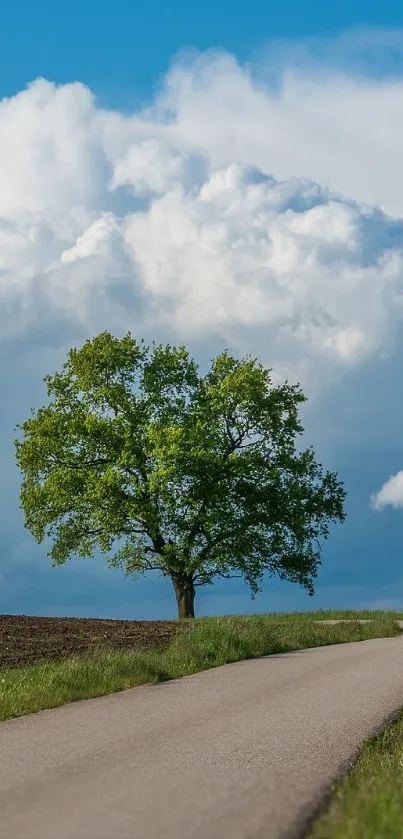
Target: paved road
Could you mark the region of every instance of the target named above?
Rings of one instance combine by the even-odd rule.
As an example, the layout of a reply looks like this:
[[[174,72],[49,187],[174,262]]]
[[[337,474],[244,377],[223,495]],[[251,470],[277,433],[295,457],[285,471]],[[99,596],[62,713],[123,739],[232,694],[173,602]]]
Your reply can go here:
[[[0,839],[275,839],[299,835],[302,822],[337,773],[350,760],[365,737],[369,735],[403,704],[403,637],[318,648],[233,664],[156,686],[144,686],[118,694],[80,702],[0,724]]]

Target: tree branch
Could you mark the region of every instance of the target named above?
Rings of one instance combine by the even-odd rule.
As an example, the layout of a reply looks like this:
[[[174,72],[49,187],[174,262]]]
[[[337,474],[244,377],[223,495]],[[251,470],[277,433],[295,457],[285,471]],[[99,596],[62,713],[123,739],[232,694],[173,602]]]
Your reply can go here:
[[[214,571],[209,574],[207,573],[203,578],[203,574],[198,574],[193,577],[193,583],[195,586],[199,586],[207,584],[207,582],[212,582],[213,577],[220,577],[226,579],[232,579],[236,578],[240,579],[244,578],[242,573],[238,574],[227,573],[218,571]]]
[[[213,539],[211,537],[203,526],[201,526],[201,534],[205,538],[206,542],[206,547],[202,548],[197,557],[203,561],[207,557],[209,552],[218,544],[223,541],[227,538],[227,533],[221,533]]]
[[[101,459],[90,461],[86,461],[79,463],[73,463],[62,460],[51,455],[51,459],[55,466],[62,466],[71,469],[75,469],[92,468],[98,466],[111,465],[115,465],[108,459]]]
[[[148,562],[146,561],[145,565],[144,570],[156,571],[160,571],[163,573],[167,573],[166,568],[162,567],[163,566],[152,564],[154,563]],[[124,576],[127,578],[130,576],[131,572],[126,572]]]

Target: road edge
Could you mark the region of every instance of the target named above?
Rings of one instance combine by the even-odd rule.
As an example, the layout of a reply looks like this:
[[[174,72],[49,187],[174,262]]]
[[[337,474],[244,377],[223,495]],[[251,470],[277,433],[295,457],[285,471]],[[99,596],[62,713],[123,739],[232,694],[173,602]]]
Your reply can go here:
[[[309,834],[314,824],[326,811],[331,802],[335,791],[334,786],[343,782],[357,764],[362,754],[364,743],[368,740],[380,734],[397,721],[403,711],[403,699],[402,706],[392,712],[363,739],[361,743],[352,755],[344,761],[340,768],[329,783],[323,785],[322,789],[309,804],[303,807],[297,816],[294,825],[289,829],[279,835],[278,839],[309,839]]]

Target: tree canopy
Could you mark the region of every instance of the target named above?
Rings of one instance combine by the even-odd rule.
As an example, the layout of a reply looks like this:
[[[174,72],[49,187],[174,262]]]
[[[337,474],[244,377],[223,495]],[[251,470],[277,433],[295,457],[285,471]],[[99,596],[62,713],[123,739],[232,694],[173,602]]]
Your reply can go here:
[[[239,576],[249,585],[253,598],[260,590],[265,573],[301,584],[312,595],[321,557],[321,540],[327,539],[331,521],[344,521],[345,491],[336,473],[324,472],[311,447],[298,454],[295,441],[304,430],[298,418],[298,407],[306,400],[298,385],[272,385],[271,372],[249,355],[237,361],[225,351],[216,357],[204,377],[184,346],[146,344],[144,340],[136,341],[129,332],[121,340],[106,331],[70,350],[61,372],[45,376],[49,404],[37,410],[20,426],[24,438],[14,440],[17,463],[23,475],[20,498],[26,526],[39,544],[47,536],[54,540],[49,554],[55,567],[73,556],[89,557],[98,552],[108,553],[107,562],[134,577],[152,569],[171,579],[176,597],[179,617],[194,617],[195,587],[212,583],[215,578]]]

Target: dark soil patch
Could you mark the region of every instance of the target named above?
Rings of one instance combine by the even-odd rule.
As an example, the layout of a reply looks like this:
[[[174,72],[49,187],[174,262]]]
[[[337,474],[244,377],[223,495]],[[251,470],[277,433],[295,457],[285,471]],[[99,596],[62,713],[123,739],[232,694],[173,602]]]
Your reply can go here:
[[[176,633],[182,629],[183,625],[176,621],[134,621],[82,618],[39,617],[20,615],[0,615],[0,668],[28,665],[41,660],[54,660],[90,652],[100,647],[116,650],[144,650],[168,645]]]

